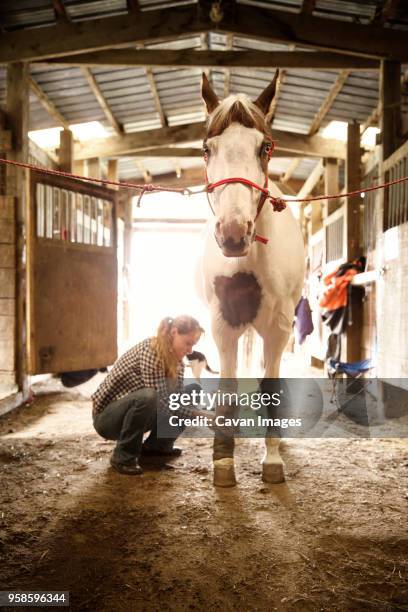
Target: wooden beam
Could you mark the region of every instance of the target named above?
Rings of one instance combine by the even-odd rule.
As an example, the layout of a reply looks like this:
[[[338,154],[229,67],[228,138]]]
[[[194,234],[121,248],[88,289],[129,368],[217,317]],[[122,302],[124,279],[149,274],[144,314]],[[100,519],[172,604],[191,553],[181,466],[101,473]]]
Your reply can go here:
[[[395,62],[383,61],[381,66],[380,81],[381,134],[383,151],[383,160],[387,159],[401,144],[401,82],[400,78],[401,70],[401,66],[399,62]]]
[[[114,115],[107,102],[104,95],[101,90],[94,75],[92,73],[90,69],[86,67],[82,67],[82,72],[88,83],[97,100],[110,124],[114,129],[119,136],[124,133],[123,127],[117,120]]]
[[[165,115],[161,102],[157,87],[151,67],[145,69],[147,79],[149,83],[150,88],[156,109],[160,119],[161,126],[165,128],[168,124],[167,118]]]
[[[126,134],[120,137],[114,136],[103,139],[96,139],[90,142],[77,144],[75,148],[75,159],[86,159],[94,157],[112,157],[124,155],[130,155],[136,152],[157,147],[193,142],[202,139],[205,133],[205,122],[193,123],[195,124],[169,127]],[[282,152],[300,154],[313,157],[334,157],[345,160],[345,145],[341,141],[326,139],[319,136],[307,136],[278,130],[274,130],[273,134],[277,150]]]
[[[157,86],[155,80],[153,72],[151,67],[145,67],[145,72],[150,88],[152,96],[156,108],[156,112],[157,112],[159,116],[161,127],[166,127],[168,124],[167,118],[165,115],[161,102]],[[142,48],[143,44],[139,46]]]
[[[300,12],[306,14],[312,14],[314,9],[315,9],[316,4],[316,0],[303,0],[302,5]]]
[[[92,158],[88,160],[87,167],[87,173],[86,175],[91,178],[101,178],[101,166],[99,158]]]
[[[66,8],[63,3],[62,0],[52,0],[52,2],[54,10],[55,17],[57,21],[64,21],[66,22],[70,20],[68,14],[67,16]]]
[[[118,182],[119,178],[118,171],[118,160],[116,159],[109,159],[108,161],[107,178],[108,180]],[[120,188],[117,186],[110,186],[110,188],[117,190]]]
[[[66,8],[63,3],[63,0],[52,0],[52,5],[53,3],[55,18],[56,16],[57,21],[70,22],[70,18],[67,12]]]
[[[348,123],[347,157],[346,164],[346,192],[359,190],[361,181],[361,161],[360,138],[360,127],[358,123]],[[359,236],[360,207],[361,199],[359,195],[347,198],[347,252],[346,257],[348,262],[360,255]]]
[[[37,60],[52,57],[61,57],[65,55],[132,45],[138,43],[158,42],[182,35],[212,31],[213,27],[209,17],[197,11],[196,5],[184,5],[164,9],[142,12],[143,17],[129,14],[83,21],[75,24],[60,23],[50,26],[13,31],[3,36],[0,48],[0,63]],[[353,23],[345,25],[342,21],[304,14],[293,13],[286,11],[272,10],[237,4],[233,16],[226,15],[218,31],[251,37],[261,41],[282,42],[330,51],[350,53],[367,57],[396,59],[402,62],[408,60],[408,49],[405,31]]]
[[[69,123],[65,118],[58,110],[55,105],[48,97],[43,91],[33,78],[29,74],[28,81],[30,88],[35,94],[45,109],[48,113],[57,123],[57,124],[62,125],[65,129],[69,130]]]
[[[324,160],[324,194],[335,194],[340,192],[339,184],[339,165],[337,159],[328,158]],[[338,208],[340,204],[340,200],[325,200],[323,205],[324,217],[328,216]]]
[[[293,173],[301,162],[301,158],[294,158],[291,162],[285,173],[282,175],[281,180],[282,183],[287,183],[290,179],[291,178]]]
[[[140,13],[140,6],[138,0],[127,0],[127,6],[128,12],[132,14],[136,14]]]
[[[297,196],[300,199],[308,197],[309,195],[317,184],[321,177],[324,171],[324,167],[323,160],[320,160],[317,164],[312,172],[304,183]]]
[[[13,197],[14,208],[11,222],[15,256],[13,268],[9,270],[10,286],[5,296],[14,300],[14,312],[10,319],[8,324],[13,330],[12,336],[13,340],[10,357],[16,373],[16,381],[24,399],[28,398],[27,355],[27,345],[30,341],[31,329],[26,327],[26,313],[30,310],[31,299],[29,275],[26,266],[27,240],[26,234],[27,224],[27,212],[29,207],[28,194],[28,171],[23,168],[7,166],[5,172],[5,195]],[[24,163],[28,162],[29,95],[28,64],[18,63],[7,67],[6,106],[7,124],[13,135],[13,148],[7,155],[8,159]]]
[[[405,31],[355,23],[345,23],[334,19],[306,14],[260,8],[244,5],[238,5],[234,18],[227,18],[219,25],[220,31],[229,32],[239,36],[252,37],[258,41],[281,42],[330,51],[348,53],[367,57],[395,59],[403,62],[408,61],[408,50]]]
[[[388,21],[394,18],[396,14],[399,2],[399,0],[385,0],[385,1],[382,7],[378,7],[376,11],[373,19],[371,23],[374,24],[380,24],[382,25]]]
[[[366,121],[361,126],[361,134],[363,134],[367,128],[373,125],[378,125],[380,115],[381,111],[381,104],[379,103],[373,110],[370,114]],[[401,93],[405,86],[408,81],[408,69],[401,77]]]
[[[269,68],[273,66],[277,68],[293,68],[336,69],[351,68],[355,70],[379,70],[379,60],[337,53],[294,51],[234,51],[230,49],[222,51],[203,49],[160,50],[154,49],[113,49],[40,60],[40,63],[63,64],[61,65],[94,67],[101,66],[112,66],[173,67],[183,68],[196,67],[208,68],[213,67],[236,68]],[[231,40],[234,35],[228,34]],[[204,41],[206,35],[202,35]]]
[[[342,70],[332,86],[326,98],[319,109],[314,118],[308,132],[310,136],[316,133],[319,129],[326,115],[330,109],[335,99],[341,90],[345,83],[350,73],[350,70]]]
[[[174,172],[163,174],[156,174],[151,177],[152,182],[158,185],[162,185],[168,187],[185,188],[197,186],[205,184],[205,176],[203,167],[193,168],[183,169],[180,179],[179,177],[178,179]],[[142,178],[138,177],[134,177],[130,178],[127,178],[125,182],[140,184]],[[279,182],[279,177],[273,174],[269,174],[269,180]],[[297,191],[301,185],[301,181],[294,181],[294,186]]]
[[[361,288],[356,290],[354,288],[351,297],[351,305],[353,316],[353,324],[347,328],[345,357],[348,362],[358,361],[361,357],[361,339],[363,324],[363,312],[362,297],[365,291]],[[347,156],[346,165],[346,191],[353,191],[359,189],[361,185],[361,160],[360,137],[360,127],[358,122],[348,124]],[[346,247],[346,260],[351,261],[357,258],[361,255],[360,246],[360,213],[361,197],[359,195],[347,197],[346,210],[346,234],[347,238]]]
[[[270,105],[268,113],[268,119],[271,125],[273,125],[273,123],[279,98],[281,93],[283,82],[285,78],[287,70],[280,70],[278,80],[276,84],[276,89],[275,94]]]
[[[74,143],[73,134],[71,130],[65,130],[60,131],[59,163],[59,167],[61,171],[68,172],[72,172],[73,168],[73,157]]]
[[[182,157],[197,158],[203,158],[203,152],[202,148],[194,147],[169,147],[163,146],[161,147],[144,148],[141,150],[132,151],[131,156],[138,157],[155,157],[178,158]],[[273,156],[274,158],[301,157],[305,155],[301,153],[293,153],[288,154],[287,152],[280,150],[275,150]],[[129,156],[128,152],[122,155]],[[117,157],[121,157],[121,154],[117,154]]]
[[[377,125],[378,123],[379,116],[380,112],[380,108],[378,104],[372,111],[366,121],[361,126],[361,135],[365,132],[367,128],[373,125]]]

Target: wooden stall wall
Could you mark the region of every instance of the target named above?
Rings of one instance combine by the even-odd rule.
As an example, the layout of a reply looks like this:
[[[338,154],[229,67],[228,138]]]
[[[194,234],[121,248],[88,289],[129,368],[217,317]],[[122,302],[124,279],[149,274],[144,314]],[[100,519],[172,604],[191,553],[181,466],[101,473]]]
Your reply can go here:
[[[383,223],[384,231],[377,243],[377,266],[380,271],[377,288],[378,354],[378,376],[386,378],[408,378],[408,183],[406,182],[388,189],[384,193]],[[383,162],[383,178],[387,181],[397,179],[407,175],[408,165],[408,141]]]

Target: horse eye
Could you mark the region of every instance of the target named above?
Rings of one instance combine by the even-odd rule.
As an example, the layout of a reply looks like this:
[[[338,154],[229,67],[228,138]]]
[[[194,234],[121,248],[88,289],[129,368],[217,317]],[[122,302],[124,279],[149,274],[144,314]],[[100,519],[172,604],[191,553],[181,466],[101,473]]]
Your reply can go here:
[[[205,155],[209,155],[209,147],[207,145],[203,145],[203,151]]]
[[[269,154],[272,148],[271,143],[267,142],[265,142],[264,144],[263,142],[262,152],[266,154]]]

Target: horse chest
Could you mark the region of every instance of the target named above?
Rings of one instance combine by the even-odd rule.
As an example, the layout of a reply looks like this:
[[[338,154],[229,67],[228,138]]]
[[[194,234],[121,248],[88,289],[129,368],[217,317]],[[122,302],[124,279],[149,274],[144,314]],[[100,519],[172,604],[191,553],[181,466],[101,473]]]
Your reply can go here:
[[[214,290],[220,304],[220,308],[222,316],[232,327],[237,327],[241,325],[251,323],[255,318],[260,307],[262,295],[262,291],[258,281],[253,273],[243,272],[238,272],[231,276],[216,275],[214,279]]]

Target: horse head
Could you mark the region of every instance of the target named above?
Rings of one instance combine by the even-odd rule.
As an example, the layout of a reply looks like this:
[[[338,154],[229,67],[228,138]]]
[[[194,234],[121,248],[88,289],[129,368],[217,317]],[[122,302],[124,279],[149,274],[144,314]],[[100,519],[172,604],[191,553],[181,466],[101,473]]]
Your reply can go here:
[[[266,186],[267,182],[268,163],[273,146],[268,114],[271,102],[274,98],[279,71],[277,71],[273,80],[254,103],[244,94],[230,96],[220,102],[204,73],[202,81],[202,94],[208,113],[207,128],[203,146],[206,163],[207,182],[210,186],[224,179],[233,178],[246,179],[260,186]],[[242,182],[232,182],[214,187],[208,194],[209,202],[216,218],[215,229],[215,238],[223,254],[228,257],[241,257],[247,255],[255,236],[255,220],[260,209],[262,191]]]

